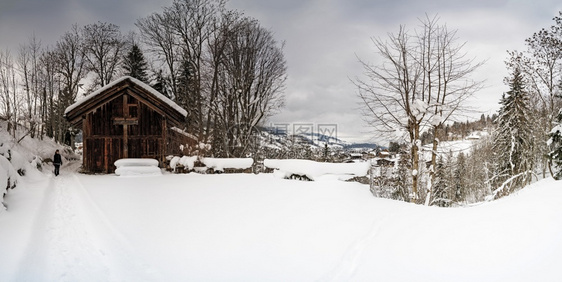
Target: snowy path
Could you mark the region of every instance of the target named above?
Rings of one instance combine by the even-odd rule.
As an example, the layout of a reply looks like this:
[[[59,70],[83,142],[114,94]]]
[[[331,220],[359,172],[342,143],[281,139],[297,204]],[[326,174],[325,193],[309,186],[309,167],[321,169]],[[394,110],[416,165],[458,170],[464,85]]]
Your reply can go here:
[[[140,273],[141,265],[136,265],[127,243],[123,238],[109,222],[106,216],[97,207],[79,181],[75,174],[70,174],[50,178],[45,197],[37,215],[35,219],[34,233],[31,237],[26,253],[20,265],[20,270],[15,280],[20,281],[124,281],[136,277],[135,281],[141,281],[148,277],[146,273],[141,273],[141,278],[134,274],[135,270]]]
[[[355,273],[363,256],[363,254],[367,247],[374,241],[384,225],[388,220],[388,215],[381,219],[376,218],[371,225],[367,233],[357,238],[348,248],[343,255],[339,264],[328,273],[321,281],[353,281],[352,277]]]

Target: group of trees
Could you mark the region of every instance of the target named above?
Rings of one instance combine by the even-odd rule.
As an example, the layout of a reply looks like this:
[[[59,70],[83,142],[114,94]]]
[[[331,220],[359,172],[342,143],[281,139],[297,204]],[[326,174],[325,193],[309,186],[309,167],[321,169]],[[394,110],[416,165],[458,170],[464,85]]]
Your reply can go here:
[[[201,142],[212,144],[214,154],[221,156],[244,156],[252,152],[251,148],[258,126],[269,116],[283,105],[282,91],[286,77],[286,64],[282,50],[283,44],[274,39],[272,32],[260,26],[259,22],[236,11],[226,10],[224,0],[204,0],[182,1],[178,0],[162,11],[141,19],[137,23],[142,39],[156,63],[162,67],[159,71],[159,89],[173,99],[189,113],[187,131],[196,135]]]
[[[34,37],[20,47],[14,54],[8,50],[0,51],[0,117],[8,122],[8,129],[17,140],[23,136],[16,136],[16,127],[24,125],[29,135],[40,137],[47,136],[63,143],[73,131],[64,118],[64,110],[75,101],[78,95],[86,95],[123,75],[129,75],[149,84],[166,95],[188,111],[188,117],[184,128],[198,137],[200,142],[212,144],[212,154],[219,156],[243,156],[250,153],[248,138],[265,119],[283,105],[282,92],[286,76],[286,64],[282,50],[284,45],[274,39],[272,32],[260,26],[259,22],[236,11],[227,10],[223,0],[175,0],[171,6],[136,21],[140,36],[130,33],[126,35],[113,23],[98,22],[80,27],[75,25],[52,46],[42,46],[41,41]]]
[[[423,131],[420,138],[422,145],[431,144],[435,138],[441,141],[451,141],[462,140],[469,136],[475,132],[483,132],[490,133],[495,126],[497,119],[497,114],[493,114],[492,116],[482,114],[479,120],[462,122],[454,121],[445,125],[434,132],[430,130]]]
[[[121,59],[126,41],[116,25],[99,22],[82,27],[74,26],[64,34],[60,38],[53,46],[43,46],[40,40],[34,36],[26,43],[22,44],[14,55],[10,50],[0,50],[0,117],[8,122],[8,130],[15,138],[17,125],[25,126],[27,134],[39,137],[47,136],[54,138],[58,141],[64,141],[70,132],[68,123],[63,118],[64,110],[75,101],[87,74],[91,73],[96,77],[91,87],[103,86],[114,78],[119,72]]]
[[[523,52],[511,51],[506,64],[510,73],[505,82],[510,88],[502,97],[499,112],[491,118],[482,116],[479,121],[468,123],[446,123],[448,118],[458,114],[464,100],[479,89],[479,84],[467,78],[481,64],[465,58],[461,45],[454,44],[455,35],[436,23],[437,19],[425,18],[422,22],[422,30],[410,36],[402,26],[398,34],[390,34],[388,40],[374,39],[374,45],[384,62],[376,67],[362,61],[366,78],[355,81],[371,124],[380,130],[390,132],[406,132],[406,150],[401,150],[401,159],[406,159],[394,171],[392,178],[404,178],[403,171],[408,170],[407,178],[410,194],[402,199],[433,205],[448,206],[454,203],[473,202],[505,196],[541,177],[546,177],[548,170],[557,179],[562,178],[562,136],[562,115],[559,111],[562,105],[562,12],[552,27],[539,31],[526,40],[527,50]],[[486,129],[491,135],[482,139],[469,153],[463,152],[438,153],[437,149],[440,141],[454,138],[453,127],[464,137],[472,129]],[[420,144],[431,144],[430,157],[421,157]]]

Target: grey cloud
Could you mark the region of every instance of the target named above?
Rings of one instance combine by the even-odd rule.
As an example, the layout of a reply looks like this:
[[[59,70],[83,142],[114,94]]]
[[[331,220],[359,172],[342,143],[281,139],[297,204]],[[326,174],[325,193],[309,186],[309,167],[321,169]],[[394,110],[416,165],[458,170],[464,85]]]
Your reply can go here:
[[[285,94],[288,106],[270,121],[291,122],[338,122],[340,132],[358,139],[371,139],[357,109],[358,103],[354,87],[348,78],[361,75],[362,70],[355,55],[370,62],[376,62],[377,58],[370,41],[371,37],[385,37],[388,32],[396,32],[400,24],[406,24],[411,30],[419,24],[418,18],[437,14],[449,28],[458,29],[459,41],[467,41],[466,50],[469,55],[489,62],[474,76],[479,79],[487,79],[487,88],[483,89],[471,103],[490,114],[497,109],[497,102],[505,88],[502,80],[506,73],[503,63],[506,57],[505,50],[524,49],[524,39],[541,28],[552,25],[552,19],[562,8],[562,3],[558,0],[523,1],[517,0],[426,0],[422,1],[406,0],[391,1],[385,0],[313,0],[309,1],[291,0],[230,0],[226,7],[240,10],[260,21],[264,27],[271,29],[279,41],[286,40],[285,54],[288,64],[288,80]],[[0,4],[0,48],[13,47],[26,41],[34,32],[46,44],[52,44],[75,23],[82,25],[98,21],[106,21],[119,25],[123,31],[135,30],[135,20],[161,10],[161,6],[169,6],[172,0],[48,0],[2,0]]]

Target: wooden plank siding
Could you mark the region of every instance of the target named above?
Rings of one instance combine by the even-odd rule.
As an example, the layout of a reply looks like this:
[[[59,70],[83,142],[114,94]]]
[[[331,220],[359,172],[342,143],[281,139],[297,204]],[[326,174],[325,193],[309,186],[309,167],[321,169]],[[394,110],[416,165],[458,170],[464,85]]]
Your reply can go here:
[[[83,160],[82,171],[90,173],[112,173],[116,169],[113,163],[120,158],[151,158],[159,160],[162,167],[165,163],[165,156],[175,154],[181,154],[178,144],[197,144],[197,141],[180,134],[174,134],[170,127],[183,127],[185,116],[174,109],[169,103],[163,102],[146,89],[147,85],[139,85],[132,81],[126,79],[99,93],[94,97],[68,112],[65,117],[75,126],[82,128],[84,146],[83,147]]]

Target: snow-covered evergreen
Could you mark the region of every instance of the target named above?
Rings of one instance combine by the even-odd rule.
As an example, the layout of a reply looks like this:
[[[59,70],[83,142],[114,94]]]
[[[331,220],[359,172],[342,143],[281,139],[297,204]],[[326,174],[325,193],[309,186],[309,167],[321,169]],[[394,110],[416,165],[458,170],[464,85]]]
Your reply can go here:
[[[502,96],[501,107],[499,111],[497,131],[494,137],[494,146],[495,170],[493,178],[493,183],[495,186],[494,197],[499,197],[504,196],[529,183],[532,175],[534,157],[532,154],[533,142],[532,125],[530,119],[530,114],[529,95],[525,88],[525,81],[521,73],[520,69],[516,67],[509,81],[510,90]]]
[[[133,77],[145,83],[149,83],[148,68],[148,64],[145,59],[142,51],[136,43],[133,43],[130,50],[125,57],[123,61],[123,68],[125,71],[125,75]]]
[[[443,155],[440,155],[437,161],[435,175],[435,180],[433,186],[433,199],[431,205],[446,207],[450,206],[452,201],[450,197],[451,185],[449,181],[450,180],[447,174],[449,170],[443,158]]]

